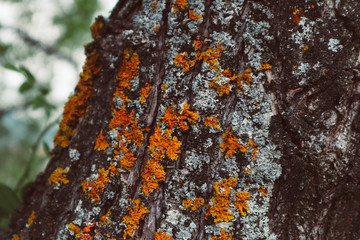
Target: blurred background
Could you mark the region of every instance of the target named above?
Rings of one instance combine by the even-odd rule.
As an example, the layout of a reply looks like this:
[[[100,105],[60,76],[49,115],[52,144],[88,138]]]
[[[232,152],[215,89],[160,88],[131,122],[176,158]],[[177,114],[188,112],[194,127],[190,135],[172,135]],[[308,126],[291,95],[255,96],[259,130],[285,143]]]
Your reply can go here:
[[[22,195],[28,185],[34,181],[38,173],[44,169],[50,157],[49,152],[53,147],[53,138],[56,133],[61,117],[64,104],[72,93],[77,82],[81,67],[85,59],[83,45],[91,40],[90,26],[98,14],[107,17],[118,0],[53,0],[49,1],[39,0],[0,0],[0,231],[7,227],[12,211],[21,203]]]

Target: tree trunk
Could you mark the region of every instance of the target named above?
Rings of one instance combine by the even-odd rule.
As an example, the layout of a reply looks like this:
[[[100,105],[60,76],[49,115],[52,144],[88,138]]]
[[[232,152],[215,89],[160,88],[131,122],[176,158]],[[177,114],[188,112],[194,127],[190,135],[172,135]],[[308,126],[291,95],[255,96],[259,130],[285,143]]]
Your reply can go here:
[[[360,185],[359,143],[360,131],[359,113],[360,77],[359,63],[360,3],[355,0],[293,0],[185,1],[123,0],[118,3],[108,19],[98,17],[92,28],[94,41],[86,46],[87,59],[74,94],[66,105],[53,152],[53,156],[44,173],[39,175],[35,186],[27,193],[22,207],[14,214],[7,238],[17,239],[270,239],[360,239]]]

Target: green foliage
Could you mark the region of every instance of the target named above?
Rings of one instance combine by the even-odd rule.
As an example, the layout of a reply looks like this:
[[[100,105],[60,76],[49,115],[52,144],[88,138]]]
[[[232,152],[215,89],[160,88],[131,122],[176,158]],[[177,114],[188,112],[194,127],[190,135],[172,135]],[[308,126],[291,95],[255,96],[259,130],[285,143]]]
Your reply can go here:
[[[2,228],[6,226],[15,208],[19,206],[21,204],[21,200],[18,196],[12,189],[5,185],[0,183],[0,228]]]
[[[82,43],[89,42],[91,38],[89,27],[93,21],[93,17],[96,10],[98,10],[100,6],[97,0],[75,0],[72,6],[68,11],[64,12],[60,15],[54,17],[54,23],[61,25],[64,29],[64,34],[58,39],[57,44],[63,46],[72,48],[76,46],[80,42]]]

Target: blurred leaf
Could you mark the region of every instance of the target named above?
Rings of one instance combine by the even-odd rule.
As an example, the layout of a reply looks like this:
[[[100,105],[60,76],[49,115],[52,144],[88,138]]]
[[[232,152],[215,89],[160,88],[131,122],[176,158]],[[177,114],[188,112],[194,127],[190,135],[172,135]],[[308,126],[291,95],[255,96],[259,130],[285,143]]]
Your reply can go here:
[[[0,202],[0,218],[5,218],[11,215],[15,208],[19,206],[21,203],[20,199],[19,198],[13,190],[4,184],[1,184],[0,182],[0,197],[1,195]]]
[[[98,0],[75,0],[69,10],[65,12],[60,13],[60,15],[54,17],[54,23],[60,25],[64,28],[64,32],[62,36],[58,40],[57,44],[61,46],[66,46],[72,48],[77,47],[85,42],[90,41],[91,35],[89,29],[93,19],[95,13],[100,7]]]
[[[31,88],[35,85],[29,82],[30,81],[25,81],[19,88],[19,92],[22,93],[23,93],[31,89]]]
[[[21,72],[21,70],[14,65],[10,63],[5,63],[7,64],[3,64],[3,66],[4,68],[18,72]]]
[[[43,142],[43,147],[44,151],[49,158],[51,156],[50,151],[49,145],[45,142]]]
[[[35,82],[35,78],[32,74],[26,67],[22,66],[20,66],[19,70],[20,68],[20,70],[26,78],[29,83],[34,84]]]

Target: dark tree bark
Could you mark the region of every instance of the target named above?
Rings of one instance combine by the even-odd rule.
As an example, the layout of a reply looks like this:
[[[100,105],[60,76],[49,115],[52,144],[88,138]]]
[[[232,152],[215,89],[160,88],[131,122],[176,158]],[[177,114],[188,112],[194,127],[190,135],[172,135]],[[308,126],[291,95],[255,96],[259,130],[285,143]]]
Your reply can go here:
[[[66,105],[52,158],[44,173],[40,174],[33,189],[27,193],[22,207],[14,214],[7,238],[22,239],[177,239],[360,239],[360,209],[359,114],[360,80],[359,63],[360,3],[356,0],[277,0],[201,1],[187,0],[137,1],[123,0],[118,3],[108,19],[98,17],[92,28],[94,41],[86,46],[87,59],[74,95]]]

